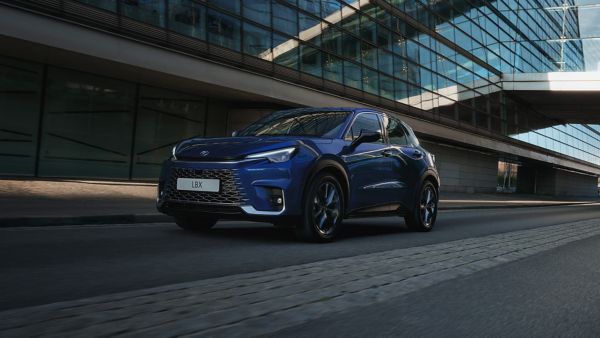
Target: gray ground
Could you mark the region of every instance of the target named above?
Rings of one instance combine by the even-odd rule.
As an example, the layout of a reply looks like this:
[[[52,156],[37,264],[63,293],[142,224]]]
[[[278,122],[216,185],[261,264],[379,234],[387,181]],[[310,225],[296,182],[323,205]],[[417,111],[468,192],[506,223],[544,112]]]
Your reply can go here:
[[[273,336],[296,337],[313,337],[317,336],[340,337],[406,336],[411,337],[452,337],[511,336],[544,337],[564,336],[579,337],[598,337],[600,333],[600,256],[600,236],[576,242],[511,263],[492,268],[470,275],[447,281],[380,303],[291,327],[277,332]]]
[[[600,207],[596,205],[554,207],[457,211],[441,211],[435,231],[428,233],[413,233],[405,231],[400,218],[384,218],[347,221],[347,230],[337,242],[323,245],[295,242],[291,233],[260,224],[230,222],[219,225],[208,235],[186,234],[173,224],[118,226],[87,226],[14,229],[0,229],[0,255],[4,258],[0,263],[2,295],[0,299],[0,310],[81,298],[176,283],[262,270],[330,259],[449,241],[588,219],[600,219]],[[442,302],[454,316],[464,311],[465,306],[477,309],[478,305],[465,298],[459,307],[453,308],[453,301]],[[476,277],[485,279],[484,285],[496,284],[497,276],[478,273]],[[596,261],[595,251],[576,257],[593,265]],[[547,277],[537,281],[544,287],[549,287]],[[580,278],[576,271],[561,278]],[[456,291],[451,291],[441,297],[458,297]],[[581,278],[590,278],[587,271],[579,271]],[[497,297],[513,289],[498,291]],[[529,273],[527,269],[516,269],[525,275]],[[520,304],[506,304],[506,309]],[[521,290],[517,284],[514,292]]]

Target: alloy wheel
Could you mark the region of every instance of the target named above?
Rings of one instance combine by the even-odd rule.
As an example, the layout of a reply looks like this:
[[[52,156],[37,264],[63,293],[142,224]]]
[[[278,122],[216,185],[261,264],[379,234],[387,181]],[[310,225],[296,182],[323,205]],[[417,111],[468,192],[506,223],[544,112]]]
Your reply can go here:
[[[339,219],[341,212],[340,194],[335,185],[331,182],[326,181],[321,183],[316,192],[313,202],[312,214],[313,218],[313,222],[317,230],[322,234],[327,236],[333,231]]]
[[[420,211],[422,222],[425,227],[431,227],[434,216],[436,212],[437,206],[437,198],[433,186],[429,185],[428,184],[422,192],[420,202]]]

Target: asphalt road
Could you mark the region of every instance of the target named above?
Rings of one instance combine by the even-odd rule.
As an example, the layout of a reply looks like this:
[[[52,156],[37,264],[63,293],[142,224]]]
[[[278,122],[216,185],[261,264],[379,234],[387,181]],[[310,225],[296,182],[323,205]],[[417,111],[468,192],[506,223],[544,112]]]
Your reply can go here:
[[[378,218],[347,221],[344,233],[338,241],[328,244],[296,243],[290,231],[278,230],[266,224],[226,222],[218,225],[207,235],[185,233],[173,224],[160,224],[109,226],[74,226],[35,228],[0,228],[0,269],[2,277],[0,281],[0,310],[80,298],[253,271],[387,250],[410,247],[588,219],[600,219],[600,204],[591,205],[506,209],[441,211],[435,230],[429,233],[412,233],[404,229],[402,218]],[[585,257],[595,262],[597,255]]]

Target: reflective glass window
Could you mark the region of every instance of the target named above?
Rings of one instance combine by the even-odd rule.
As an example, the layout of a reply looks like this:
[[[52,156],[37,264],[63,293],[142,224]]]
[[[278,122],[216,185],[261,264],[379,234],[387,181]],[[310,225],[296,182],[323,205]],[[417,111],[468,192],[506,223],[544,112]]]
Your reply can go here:
[[[165,27],[165,0],[147,0],[145,1],[121,1],[121,10],[122,14],[133,19],[156,26]]]
[[[204,40],[206,39],[205,24],[206,26],[206,18],[205,7],[192,0],[171,0],[169,3],[169,28],[174,31],[184,35]]]
[[[373,68],[377,68],[377,48],[374,46],[364,42],[362,44],[362,60],[363,64],[367,65]]]
[[[375,95],[379,95],[379,86],[378,73],[375,71],[367,68],[363,68],[363,90],[370,93]]]
[[[298,7],[309,12],[310,13],[317,16],[320,16],[320,0],[298,0]]]
[[[240,51],[241,36],[241,27],[240,20],[231,16],[212,10],[208,10],[207,16],[208,26],[208,39],[210,43],[238,51]]]
[[[104,9],[109,11],[116,12],[117,8],[117,0],[77,0],[80,2]]]
[[[235,13],[238,14],[240,13],[240,0],[206,0],[206,2],[213,5],[221,8]]]
[[[321,51],[302,43],[300,52],[301,54],[301,62],[300,67],[301,71],[320,77],[322,76]]]
[[[362,79],[361,66],[352,62],[344,61],[344,84],[351,87],[358,89],[362,89]]]
[[[40,109],[42,84],[42,65],[0,56],[0,105],[3,109],[0,109],[0,174],[9,175],[34,175],[38,136],[38,125]]]
[[[363,131],[368,132],[381,132],[381,126],[379,121],[379,117],[375,114],[367,113],[360,113],[355,119],[347,133],[345,139],[349,141],[352,141],[358,138]],[[383,143],[383,139],[380,138],[377,142],[379,143]]]
[[[269,27],[271,24],[271,4],[269,1],[261,0],[243,0],[243,16],[246,18]]]
[[[393,117],[389,116],[386,122],[387,122],[386,129],[389,141],[390,144],[399,145],[404,145],[408,144],[408,139],[405,131],[400,120]]]
[[[298,56],[299,44],[297,40],[288,37],[273,33],[273,56],[272,58],[275,63],[288,67],[296,69],[298,68]]]
[[[273,27],[274,29],[279,31],[291,35],[296,36],[298,35],[298,31],[297,12],[291,8],[273,0],[272,3]]]
[[[333,81],[340,83],[343,83],[343,62],[341,59],[330,54],[324,54],[324,67],[323,71],[324,78],[328,80]]]
[[[380,94],[381,96],[390,100],[394,100],[395,98],[394,85],[394,79],[390,77],[385,75],[379,74],[379,80],[380,86],[379,84]]]
[[[271,54],[271,32],[248,23],[244,21],[243,28],[243,45],[243,52],[247,54],[263,58],[263,60],[266,56]]]
[[[39,164],[39,175],[45,176],[98,177],[129,178],[130,167],[135,94],[135,84],[94,75],[56,68],[49,68],[47,86]]]
[[[344,40],[342,48],[343,48],[343,56],[352,60],[359,61],[360,63],[361,57],[361,44],[360,40],[348,34],[344,33]]]
[[[338,55],[342,55],[343,36],[341,31],[335,27],[331,26],[323,31],[322,36],[322,47],[327,51],[334,53]]]

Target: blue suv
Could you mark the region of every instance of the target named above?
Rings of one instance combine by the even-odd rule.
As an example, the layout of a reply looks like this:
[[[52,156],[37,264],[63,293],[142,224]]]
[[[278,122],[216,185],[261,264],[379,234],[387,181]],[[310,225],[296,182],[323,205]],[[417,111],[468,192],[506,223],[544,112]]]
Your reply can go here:
[[[408,227],[420,231],[431,231],[436,219],[440,180],[434,162],[434,156],[421,147],[411,128],[394,116],[364,108],[305,108],[275,112],[227,138],[192,138],[182,141],[173,148],[172,157],[164,162],[158,185],[157,209],[174,217],[179,226],[187,230],[208,230],[220,219],[239,219],[271,222],[279,227],[293,226],[299,239],[313,241],[331,241],[340,230],[343,218],[391,215],[403,216]]]

